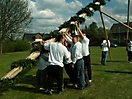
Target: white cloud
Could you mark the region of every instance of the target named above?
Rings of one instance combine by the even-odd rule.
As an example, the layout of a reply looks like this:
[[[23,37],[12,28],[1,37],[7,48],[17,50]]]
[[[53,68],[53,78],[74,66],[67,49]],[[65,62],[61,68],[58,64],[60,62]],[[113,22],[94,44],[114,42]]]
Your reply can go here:
[[[76,12],[83,6],[82,3],[77,0],[67,3],[65,0],[36,0],[36,2],[33,2],[29,0],[29,8],[31,8],[33,13],[32,14],[33,20],[32,25],[30,29],[30,32],[47,32],[54,31],[51,29],[58,29],[58,28],[63,22],[68,20],[72,15],[75,15],[75,11]]]
[[[81,3],[83,2],[83,0],[70,0],[73,2],[66,2],[66,0],[36,0],[36,2],[31,2],[33,1],[29,0],[29,8],[31,8],[33,13],[32,14],[33,19],[34,17],[32,24],[32,28],[31,26],[30,32],[48,32],[52,31],[56,29],[65,21],[69,20],[70,17],[75,15],[77,11],[79,11],[85,4]],[[106,2],[108,3],[103,7],[102,8],[103,11],[115,18],[123,22],[125,22],[127,19],[127,0],[111,0],[110,2]],[[101,26],[102,28],[102,24],[100,16],[98,12],[95,12],[95,15],[90,18],[86,18],[86,21],[84,25],[88,25],[92,23],[93,21],[96,22],[99,27]],[[117,23],[117,22],[104,15],[103,15],[106,27],[110,29],[113,23]],[[130,16],[130,19],[132,19],[132,16]],[[85,0],[84,1],[86,2]],[[132,1],[131,2],[132,4]]]

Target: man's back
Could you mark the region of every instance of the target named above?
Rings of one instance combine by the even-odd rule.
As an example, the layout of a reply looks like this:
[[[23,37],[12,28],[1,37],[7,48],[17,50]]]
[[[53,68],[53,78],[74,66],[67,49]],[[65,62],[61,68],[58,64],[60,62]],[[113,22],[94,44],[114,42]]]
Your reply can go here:
[[[51,43],[47,46],[45,44],[45,48],[46,47],[48,47],[50,52],[49,57],[49,64],[52,65],[58,65],[62,67],[63,67],[63,58],[68,58],[69,57],[67,53],[68,53],[68,52],[65,46],[64,47],[61,43],[57,42],[53,42]]]

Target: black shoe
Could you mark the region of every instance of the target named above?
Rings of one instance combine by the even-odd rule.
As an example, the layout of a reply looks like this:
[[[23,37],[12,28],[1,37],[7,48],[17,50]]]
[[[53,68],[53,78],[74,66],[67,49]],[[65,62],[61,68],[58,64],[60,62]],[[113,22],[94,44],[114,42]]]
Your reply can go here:
[[[78,88],[79,90],[83,90],[84,88],[83,86],[82,88]]]
[[[85,84],[85,88],[90,86],[90,84]]]

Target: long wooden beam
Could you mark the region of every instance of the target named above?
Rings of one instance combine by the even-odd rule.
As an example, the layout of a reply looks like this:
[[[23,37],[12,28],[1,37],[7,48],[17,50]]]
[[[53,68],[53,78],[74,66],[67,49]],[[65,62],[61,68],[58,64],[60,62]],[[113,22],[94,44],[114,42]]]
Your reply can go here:
[[[132,30],[132,27],[129,26],[120,21],[106,13],[101,10],[99,10],[101,13],[107,16],[121,24],[128,28]]]
[[[130,0],[128,0],[128,6],[127,19],[127,24],[129,27],[130,23],[129,17],[130,15]],[[128,49],[128,45],[129,33],[129,28],[127,28],[126,32],[127,30],[126,39],[126,52]]]
[[[103,16],[101,10],[100,13],[101,18],[104,31],[106,40],[107,41],[107,45],[109,52],[110,60],[112,60],[112,57],[110,48],[108,40],[108,35],[106,30],[104,21]]]

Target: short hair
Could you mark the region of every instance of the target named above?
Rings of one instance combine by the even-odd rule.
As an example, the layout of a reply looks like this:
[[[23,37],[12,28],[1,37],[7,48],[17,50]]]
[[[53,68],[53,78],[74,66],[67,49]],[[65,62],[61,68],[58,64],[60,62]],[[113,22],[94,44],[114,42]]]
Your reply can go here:
[[[74,38],[80,39],[79,35],[73,35],[73,39]]]
[[[86,34],[86,31],[84,30],[81,31],[83,32],[81,33]]]
[[[57,43],[58,42],[62,40],[61,39],[65,38],[62,36],[64,35],[58,34],[56,38]]]

